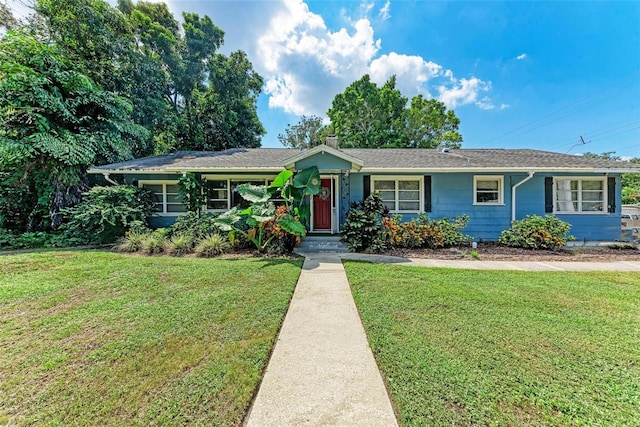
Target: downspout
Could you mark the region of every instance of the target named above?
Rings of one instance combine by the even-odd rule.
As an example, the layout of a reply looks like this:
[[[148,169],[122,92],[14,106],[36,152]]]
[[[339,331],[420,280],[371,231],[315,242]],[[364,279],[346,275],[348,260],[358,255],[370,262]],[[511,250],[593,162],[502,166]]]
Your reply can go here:
[[[108,176],[111,174],[107,173],[103,173],[104,179],[108,182],[114,185],[119,185],[118,183],[113,180]]]
[[[528,172],[529,175],[525,178],[519,182],[512,186],[512,195],[511,206],[512,204],[511,220],[512,222],[516,220],[516,188],[533,178],[535,172]]]

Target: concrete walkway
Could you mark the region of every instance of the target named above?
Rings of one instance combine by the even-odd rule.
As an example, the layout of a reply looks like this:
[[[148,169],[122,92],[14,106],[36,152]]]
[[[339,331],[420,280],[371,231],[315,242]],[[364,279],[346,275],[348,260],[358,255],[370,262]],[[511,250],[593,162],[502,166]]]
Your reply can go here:
[[[246,426],[397,426],[391,403],[369,345],[350,290],[339,254],[306,254],[306,259],[288,311],[260,388],[246,421]]]
[[[250,427],[289,426],[398,426],[386,389],[370,348],[349,287],[341,259],[347,259],[415,266],[476,269],[482,270],[491,269],[537,271],[640,271],[640,261],[588,262],[566,262],[454,260],[419,259],[348,253],[308,253],[288,311],[263,380],[245,424]]]

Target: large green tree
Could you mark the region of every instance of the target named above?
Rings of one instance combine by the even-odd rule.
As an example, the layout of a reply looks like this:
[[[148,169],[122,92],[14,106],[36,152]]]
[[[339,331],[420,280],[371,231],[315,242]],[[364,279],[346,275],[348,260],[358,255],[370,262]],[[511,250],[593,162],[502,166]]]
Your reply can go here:
[[[298,123],[293,125],[288,124],[284,134],[279,134],[278,139],[284,147],[295,148],[310,148],[324,143],[325,139],[328,134],[327,126],[324,125],[321,117],[313,115],[309,116],[302,115]]]
[[[407,112],[407,121],[405,146],[412,148],[434,148],[440,146],[451,148],[460,148],[463,139],[459,131],[460,120],[455,114],[453,110],[447,110],[446,106],[442,102],[435,99],[425,99],[422,95],[418,95],[412,98],[410,106]]]
[[[177,21],[164,3],[124,0],[118,0],[118,7],[112,7],[103,0],[37,0],[37,11],[44,17],[46,32],[52,41],[69,53],[73,60],[92,78],[106,89],[115,91],[130,99],[134,107],[134,119],[151,131],[152,137],[145,146],[136,147],[135,155],[142,155],[184,149],[221,149],[239,146],[258,147],[264,130],[257,116],[257,98],[262,88],[262,78],[257,74],[243,52],[236,52],[228,56],[217,53],[224,40],[224,32],[214,24],[210,18],[193,13],[184,13],[182,25]]]
[[[60,209],[78,202],[82,191],[86,189],[86,169],[91,165],[124,160],[132,157],[132,148],[147,137],[147,131],[131,121],[132,104],[112,92],[104,91],[87,76],[75,70],[75,66],[61,49],[42,42],[30,35],[10,31],[0,41],[0,182],[0,224],[19,231],[55,228],[61,223]]]
[[[369,75],[365,76],[349,85],[343,93],[336,95],[329,110],[328,115],[341,147],[347,148],[356,147],[365,148],[390,147],[401,146],[404,138],[405,118],[405,107],[407,100],[395,87],[395,76],[391,77],[382,87],[378,87],[375,83],[371,82]]]
[[[460,148],[463,138],[459,132],[460,121],[453,110],[448,110],[442,102],[434,99],[426,99],[421,95],[415,96],[407,107],[407,99],[395,87],[397,79],[393,75],[385,84],[379,87],[371,81],[369,75],[365,76],[348,86],[343,93],[336,95],[328,112],[334,130],[341,147],[359,147],[366,148],[389,147],[416,148],[433,148],[439,146],[446,146],[452,148]]]

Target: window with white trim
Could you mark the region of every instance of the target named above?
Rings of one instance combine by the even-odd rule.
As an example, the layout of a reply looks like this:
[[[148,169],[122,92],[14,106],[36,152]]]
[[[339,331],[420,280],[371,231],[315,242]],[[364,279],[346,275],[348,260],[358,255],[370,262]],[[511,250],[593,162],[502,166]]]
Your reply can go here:
[[[384,206],[394,213],[417,213],[422,211],[422,197],[423,193],[422,188],[422,177],[372,177],[372,191],[377,192],[381,198]]]
[[[474,205],[500,205],[504,204],[504,198],[503,194],[504,184],[504,176],[485,176],[481,175],[479,176],[474,176]]]
[[[186,213],[186,207],[180,200],[178,197],[179,186],[177,181],[139,181],[139,187],[147,189],[153,193],[154,208],[154,212],[159,215],[180,215]]]
[[[227,211],[233,207],[237,207],[241,209],[245,208],[249,206],[249,202],[245,201],[240,195],[237,188],[242,184],[263,185],[270,185],[272,179],[258,178],[226,178],[207,176],[204,185],[204,189],[206,196],[206,209],[210,211]],[[277,205],[284,203],[282,199],[273,198],[272,201]]]
[[[602,213],[606,212],[607,188],[606,178],[593,177],[587,178],[564,178],[554,177],[554,212],[559,213]]]

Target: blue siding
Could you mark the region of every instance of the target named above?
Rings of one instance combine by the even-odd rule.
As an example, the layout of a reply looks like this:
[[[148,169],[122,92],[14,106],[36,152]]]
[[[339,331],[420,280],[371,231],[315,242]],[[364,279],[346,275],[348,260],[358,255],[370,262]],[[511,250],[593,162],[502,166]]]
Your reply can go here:
[[[504,184],[503,205],[497,206],[474,205],[473,182],[474,176],[484,174],[462,173],[440,173],[432,175],[432,212],[428,214],[432,219],[450,218],[465,214],[469,216],[469,223],[464,232],[472,236],[477,240],[494,241],[498,239],[502,231],[511,227],[512,186],[529,176],[525,173],[507,174],[490,173],[485,175],[504,175]],[[590,215],[582,214],[558,214],[557,217],[573,225],[570,232],[577,240],[617,240],[621,238],[621,218],[620,175],[611,175],[616,177],[616,212]],[[544,177],[549,176],[572,176],[568,174],[547,174],[535,174],[534,177],[518,187],[516,191],[516,219],[521,219],[528,215],[545,215],[544,192]],[[350,201],[360,201],[363,195],[362,180],[363,174],[350,174]],[[416,216],[411,214],[405,214],[402,219],[409,221]],[[603,176],[595,174],[584,174],[580,176]],[[389,176],[398,176],[398,174],[389,174]]]
[[[511,187],[529,176],[525,173],[502,174],[494,173],[485,175],[504,175],[504,205],[496,206],[473,205],[473,176],[483,174],[463,173],[430,173],[432,180],[432,212],[428,214],[432,219],[450,218],[464,214],[470,215],[469,223],[464,232],[472,236],[477,240],[493,241],[498,239],[502,231],[509,228],[511,219]],[[593,214],[557,214],[558,218],[568,222],[572,225],[570,233],[578,240],[621,240],[621,215],[620,174],[611,174],[616,180],[616,209],[615,213]],[[517,188],[516,219],[521,219],[530,214],[545,215],[545,177],[554,176],[572,176],[569,174],[536,173],[532,178]],[[360,201],[363,196],[363,173],[350,173],[349,175],[341,174],[340,185],[340,224],[343,222],[350,203]],[[348,170],[352,167],[349,162],[326,153],[312,156],[297,163],[295,168],[302,169],[315,165],[321,170]],[[134,183],[140,180],[178,180],[179,174],[136,174],[123,176],[113,175],[118,182]],[[168,216],[150,218],[150,223],[154,228],[170,226],[177,217]],[[410,220],[416,215],[403,215],[404,220]],[[582,176],[603,176],[595,174],[583,174]],[[402,176],[402,174],[386,174],[389,176]],[[415,173],[408,173],[409,177],[419,175]],[[371,174],[375,176],[381,176],[385,174]]]
[[[350,170],[352,167],[352,163],[328,153],[319,153],[297,162],[295,166],[299,171],[316,165],[320,171],[324,170]]]

